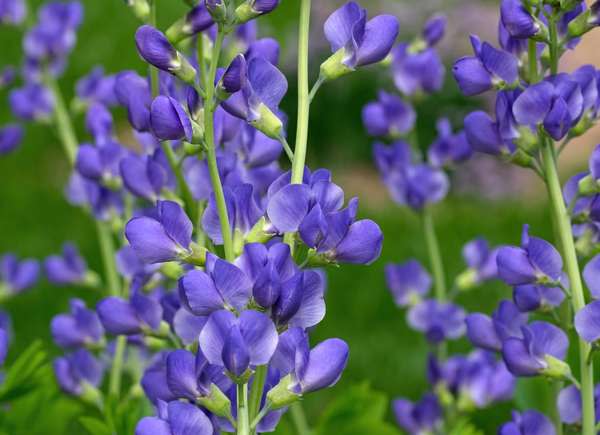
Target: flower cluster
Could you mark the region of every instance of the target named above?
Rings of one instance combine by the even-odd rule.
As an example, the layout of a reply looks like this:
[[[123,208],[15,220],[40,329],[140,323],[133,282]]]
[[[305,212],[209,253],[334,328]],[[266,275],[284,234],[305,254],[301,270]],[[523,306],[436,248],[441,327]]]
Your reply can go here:
[[[23,87],[11,91],[10,102],[15,116],[24,121],[51,123],[56,127],[72,171],[65,193],[69,202],[86,210],[96,223],[105,272],[102,280],[87,264],[74,245],[65,243],[62,254],[49,256],[42,264],[49,281],[57,285],[89,286],[105,293],[93,309],[79,299],[71,299],[69,313],[59,314],[50,322],[53,340],[66,354],[54,360],[55,377],[64,392],[109,414],[114,403],[138,395],[141,387],[157,415],[140,419],[136,434],[236,432],[243,435],[273,431],[283,413],[307,394],[336,384],[349,359],[349,346],[339,338],[328,339],[311,348],[308,332],[325,317],[325,274],[319,267],[344,263],[371,264],[379,257],[384,236],[375,221],[357,218],[358,198],[346,200],[342,188],[333,182],[330,170],[305,168],[306,139],[297,141],[293,151],[287,141],[287,117],[279,107],[289,85],[279,66],[279,45],[273,38],[257,38],[256,18],[276,10],[278,1],[247,0],[236,7],[230,0],[191,2],[188,12],[164,31],[157,29],[153,2],[136,0],[126,2],[142,24],[131,39],[148,68],[148,76],[129,70],[108,74],[99,66],[77,82],[72,110],[84,114],[86,139],[79,141],[57,81],[67,64],[83,14],[80,3],[49,3],[39,8],[38,21],[27,30],[24,41]],[[398,34],[398,20],[385,14],[367,20],[367,11],[351,1],[332,13],[323,30],[334,54],[323,62],[311,98],[323,83],[387,58]],[[4,257],[0,296],[19,292],[36,282],[39,263]],[[136,145],[125,144],[112,114],[117,107],[125,110]],[[0,153],[15,150],[22,131],[10,126],[0,130]],[[438,38],[437,23],[425,32],[430,47]],[[0,361],[5,353],[5,334],[0,336]],[[302,89],[301,101],[310,103],[308,89]],[[291,160],[291,171],[280,162],[284,156]],[[308,45],[308,26],[299,43]],[[132,385],[128,396],[122,395],[122,385]],[[298,124],[305,137],[308,124]],[[109,391],[103,392],[106,377]]]

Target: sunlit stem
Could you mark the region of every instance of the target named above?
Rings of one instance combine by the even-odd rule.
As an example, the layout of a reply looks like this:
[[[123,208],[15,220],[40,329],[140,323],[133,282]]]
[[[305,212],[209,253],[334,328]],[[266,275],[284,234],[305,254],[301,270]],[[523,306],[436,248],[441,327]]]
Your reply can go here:
[[[296,431],[297,435],[311,435],[311,430],[308,424],[304,411],[302,407],[301,402],[296,402],[289,406],[291,415]]]
[[[252,386],[250,393],[249,406],[249,418],[254,421],[257,417],[259,422],[262,417],[258,418],[257,416],[261,402],[268,369],[268,365],[257,366],[253,379]],[[258,422],[252,424],[251,429],[253,433],[255,427]]]
[[[573,312],[577,312],[585,306],[584,292],[572,231],[570,219],[563,198],[557,167],[555,151],[553,142],[548,139],[542,145],[543,160],[546,177],[546,182],[553,215],[562,248],[566,271],[569,279],[572,295],[571,300]],[[593,361],[586,361],[590,350],[590,345],[579,337],[580,378],[582,401],[582,435],[594,435],[595,416],[594,403]]]
[[[194,199],[191,191],[185,179],[181,166],[178,161],[174,151],[170,143],[164,140],[161,144],[162,149],[167,158],[169,165],[175,176],[183,197],[183,199],[185,206],[185,210],[195,226],[198,224],[198,207]]]
[[[311,0],[300,0],[299,36],[298,45],[298,103],[297,124],[296,139],[293,158],[291,174],[291,184],[302,184],[306,158],[307,148],[309,115],[310,105],[308,72],[310,20]],[[294,250],[294,233],[287,233],[284,237],[284,241],[289,244],[292,251]]]
[[[54,77],[47,73],[44,76],[44,81],[46,85],[52,93],[54,102],[54,122],[66,156],[71,166],[74,166],[77,154],[78,143],[71,119],[59,87]]]
[[[237,384],[237,435],[250,435],[250,428],[248,410],[248,383],[242,384]]]

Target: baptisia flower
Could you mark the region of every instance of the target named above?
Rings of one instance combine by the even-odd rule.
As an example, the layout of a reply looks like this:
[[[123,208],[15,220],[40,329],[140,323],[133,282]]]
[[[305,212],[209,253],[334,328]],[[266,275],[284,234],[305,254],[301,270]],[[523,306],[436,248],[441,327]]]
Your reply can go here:
[[[375,161],[381,176],[395,202],[401,205],[407,205],[416,210],[420,210],[428,204],[438,202],[445,197],[449,187],[449,182],[445,172],[426,163],[416,163],[412,161],[410,146],[402,141],[396,141],[390,147],[380,143],[375,144],[373,149]]]
[[[100,103],[107,107],[116,106],[118,102],[115,91],[116,75],[105,75],[103,66],[95,66],[89,73],[78,80],[75,89],[77,98],[84,104],[90,104],[94,102]]]
[[[138,52],[147,62],[159,69],[171,73],[183,81],[192,84],[196,76],[197,72],[184,55],[178,52],[171,44],[162,32],[151,26],[147,25],[143,25],[137,29],[135,39]]]
[[[181,435],[185,434],[206,435],[214,435],[214,429],[210,419],[200,408],[193,404],[177,401],[172,401],[168,403],[159,400],[156,405],[158,416],[154,417],[144,417],[138,423],[135,430],[135,435]]]
[[[288,89],[288,84],[284,75],[269,61],[258,56],[247,61],[240,55],[235,58],[232,64],[225,73],[221,82],[229,97],[221,102],[221,106],[230,114],[247,122],[270,138],[279,139],[284,136],[284,116],[280,111],[278,106]]]
[[[561,140],[579,120],[583,112],[583,97],[580,85],[567,74],[562,73],[548,78],[543,81],[527,87],[515,100],[513,106],[513,111],[516,121],[520,124],[533,127],[540,126],[555,140]]]
[[[501,16],[501,20],[504,27],[511,36],[515,38],[526,39],[535,36],[541,32],[543,25],[536,20],[529,12],[521,0],[503,0],[500,8]]]
[[[436,395],[432,393],[426,393],[418,402],[412,402],[406,399],[397,399],[392,402],[392,407],[395,419],[399,427],[406,431],[409,435],[416,435],[430,433],[434,433],[442,426],[442,409]]]
[[[513,292],[513,299],[517,307],[523,312],[539,310],[544,311],[548,311],[561,305],[565,298],[564,291],[559,287],[550,287],[542,285],[537,285],[527,284],[515,286]]]
[[[9,95],[9,102],[12,113],[17,117],[25,121],[48,121],[52,116],[54,109],[54,99],[50,91],[41,84],[31,83],[17,89],[13,89]]]
[[[0,327],[0,367],[3,365],[5,360],[8,353],[9,341],[9,334],[6,328]]]
[[[143,78],[133,71],[125,71],[118,74],[115,79],[114,89],[116,97],[120,105],[127,109],[129,124],[136,130],[140,132],[146,132],[150,130],[150,108],[152,100],[150,87],[147,79]]]
[[[491,317],[485,314],[479,313],[471,313],[466,318],[466,330],[467,336],[473,345],[487,350],[498,351],[502,350],[502,343],[506,340],[512,337],[521,338],[523,337],[522,327],[526,325],[528,317],[526,313],[522,313],[514,303],[508,300],[500,301],[497,309],[493,312]]]
[[[160,198],[164,188],[174,187],[175,183],[175,177],[167,163],[163,152],[159,148],[151,155],[130,155],[122,159],[119,164],[120,174],[122,180],[125,188],[134,196],[154,202]]]
[[[0,299],[22,292],[32,287],[38,282],[40,267],[38,260],[30,259],[19,260],[14,254],[5,254],[0,259]]]
[[[516,57],[509,53],[495,48],[487,42],[482,42],[477,36],[471,35],[471,42],[473,49],[475,55],[462,57],[455,62],[453,68],[453,74],[458,84],[460,89],[464,95],[471,96],[479,94],[494,88],[514,87],[518,79],[518,61]]]
[[[172,44],[176,44],[180,41],[195,35],[211,27],[214,23],[213,19],[204,2],[202,0],[198,5],[189,10],[185,15],[170,26],[165,33],[167,38]]]
[[[513,411],[512,415],[512,420],[502,425],[498,430],[498,435],[555,435],[556,433],[555,428],[550,419],[540,412],[533,410],[528,410],[521,413]]]
[[[320,65],[320,80],[331,80],[351,72],[359,67],[379,62],[388,55],[399,33],[399,24],[397,18],[391,15],[379,15],[367,21],[367,11],[354,2],[350,1],[332,13],[325,22],[324,27],[325,35],[330,44],[333,55]]]
[[[61,255],[53,255],[46,258],[43,263],[46,276],[51,283],[60,285],[71,284],[82,284],[93,285],[97,283],[98,277],[92,271],[88,271],[86,260],[80,254],[76,246],[71,243],[64,243]]]
[[[219,310],[211,314],[199,337],[199,346],[209,363],[224,367],[228,376],[235,380],[248,376],[250,367],[268,364],[278,344],[278,335],[274,324],[268,316],[260,312],[252,310],[242,311],[239,317],[227,310]]]
[[[507,246],[500,248],[497,257],[498,275],[506,284],[511,285],[539,284],[552,286],[556,286],[561,282],[563,262],[561,256],[552,244],[540,238],[529,236],[529,226],[524,224],[523,228],[521,242],[521,247]]]
[[[100,393],[97,389],[103,379],[104,368],[103,364],[98,360],[86,349],[81,348],[63,357],[56,358],[53,363],[54,373],[59,386],[66,393],[80,398],[85,401],[98,405],[101,401]]]
[[[53,339],[58,345],[64,348],[69,348],[89,346],[93,347],[103,342],[104,330],[100,321],[95,311],[88,309],[83,301],[79,299],[70,299],[70,314],[59,314],[52,319],[51,326],[51,331]]]
[[[388,93],[384,91],[379,91],[378,96],[378,101],[369,103],[362,109],[362,119],[367,131],[371,136],[390,137],[397,137],[409,132],[414,126],[416,115],[412,107],[397,96]]]
[[[298,400],[305,394],[327,388],[336,384],[346,366],[349,353],[348,345],[342,340],[337,338],[327,339],[310,350],[307,333],[300,328],[292,328],[281,334],[272,364],[280,373],[282,377],[281,381],[267,393],[267,405],[272,409],[282,408]]]
[[[180,205],[172,201],[158,201],[156,208],[152,210],[151,215],[135,217],[126,224],[125,235],[131,246],[142,261],[148,263],[160,263],[179,260],[183,261],[202,262],[204,257],[204,252],[197,252],[196,246],[192,244],[192,238],[193,226],[190,220]]]
[[[491,249],[488,242],[483,238],[477,238],[464,245],[462,252],[463,258],[468,268],[457,277],[456,284],[460,290],[467,290],[488,280],[494,279],[498,277],[497,262],[497,255],[499,248]]]
[[[150,121],[151,129],[157,138],[164,140],[184,140],[191,142],[194,135],[194,128],[191,120],[180,103],[172,97],[161,95],[154,99],[151,105],[150,112]]]
[[[437,51],[434,47],[444,36],[446,24],[446,18],[441,15],[435,15],[425,23],[421,37],[410,43],[401,43],[391,50],[392,60],[392,71],[395,85],[404,95],[414,95],[418,93],[431,93],[440,89],[443,85],[445,73],[445,67]]]
[[[26,12],[26,8],[24,0],[4,0],[0,5],[0,24],[10,24],[17,25],[22,23],[25,18]]]
[[[7,125],[0,127],[0,155],[4,155],[8,154],[18,148],[22,141],[23,135],[23,129],[19,125],[15,124],[7,124]]]
[[[331,181],[331,174],[326,170],[318,170],[313,173],[305,171],[304,184],[289,184],[290,172],[284,174],[269,187],[267,202],[267,216],[278,233],[298,231],[303,242],[313,250],[312,255],[313,264],[337,262],[343,262],[359,264],[370,264],[379,257],[382,245],[383,235],[378,225],[370,219],[355,220],[359,201],[354,197],[343,210],[344,192]]]
[[[565,379],[571,376],[569,365],[564,361],[568,347],[568,338],[562,330],[554,325],[543,321],[535,321],[522,328],[522,338],[512,337],[506,339],[502,345],[502,356],[510,372],[516,376],[532,376],[541,375]]]
[[[459,306],[450,302],[442,302],[432,299],[427,299],[413,306],[408,313],[407,317],[407,321],[411,328],[424,334],[428,341],[434,344],[437,344],[448,339],[456,339],[462,336],[465,331],[465,311]]]
[[[385,267],[385,274],[387,286],[391,292],[397,305],[401,307],[414,305],[420,301],[422,297],[426,296],[429,292],[432,284],[432,280],[429,274],[418,261],[413,259],[401,264],[387,264]]]
[[[75,167],[80,175],[87,179],[97,182],[116,191],[120,187],[121,183],[119,176],[119,162],[125,156],[127,152],[120,144],[111,141],[98,147],[90,144],[82,144],[77,150],[77,154],[75,163]]]
[[[279,5],[280,0],[246,0],[238,6],[235,11],[235,15],[237,23],[244,23],[248,21],[271,12]]]
[[[133,335],[142,333],[150,335],[164,336],[168,325],[162,322],[163,314],[163,309],[159,302],[155,299],[136,290],[128,301],[118,297],[108,297],[100,301],[97,306],[96,310],[104,328],[107,333],[115,335]]]
[[[428,152],[428,159],[429,163],[436,167],[442,167],[451,166],[457,163],[463,162],[469,159],[472,155],[473,151],[467,139],[464,130],[453,134],[451,124],[447,118],[442,118],[437,121],[436,125],[438,136],[429,147]]]
[[[569,425],[575,425],[580,426],[582,418],[582,400],[580,390],[574,385],[569,385],[561,390],[557,397],[556,405],[562,422]],[[594,391],[594,402],[596,416],[600,410],[600,385],[596,384]]]

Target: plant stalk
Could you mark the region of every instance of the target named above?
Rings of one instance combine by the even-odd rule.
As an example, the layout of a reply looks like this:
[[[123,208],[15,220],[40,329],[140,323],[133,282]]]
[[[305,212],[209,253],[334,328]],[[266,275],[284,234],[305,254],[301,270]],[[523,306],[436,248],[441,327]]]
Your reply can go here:
[[[256,418],[259,412],[261,402],[263,394],[263,391],[266,379],[268,367],[267,365],[257,366],[253,379],[252,388],[251,387],[249,402],[249,418],[252,422]],[[256,431],[252,430],[253,434]]]
[[[248,409],[248,383],[242,384],[237,384],[237,435],[250,435],[250,429]]]

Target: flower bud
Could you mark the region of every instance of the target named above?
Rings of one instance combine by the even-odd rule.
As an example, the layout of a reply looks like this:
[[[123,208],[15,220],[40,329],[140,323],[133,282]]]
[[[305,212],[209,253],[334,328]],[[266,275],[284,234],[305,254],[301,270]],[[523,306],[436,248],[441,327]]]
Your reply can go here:
[[[275,9],[279,5],[279,0],[247,0],[236,8],[235,12],[236,20],[238,24],[242,24],[255,18],[261,15],[267,14]]]
[[[125,0],[126,4],[130,7],[134,15],[138,19],[143,22],[148,22],[150,17],[151,8],[147,0]]]
[[[165,33],[169,41],[174,44],[182,40],[190,37],[211,27],[214,23],[211,15],[203,3],[194,8],[181,18],[169,27]]]
[[[205,6],[215,22],[219,23],[223,23],[227,16],[227,8],[223,0],[204,0]]]

